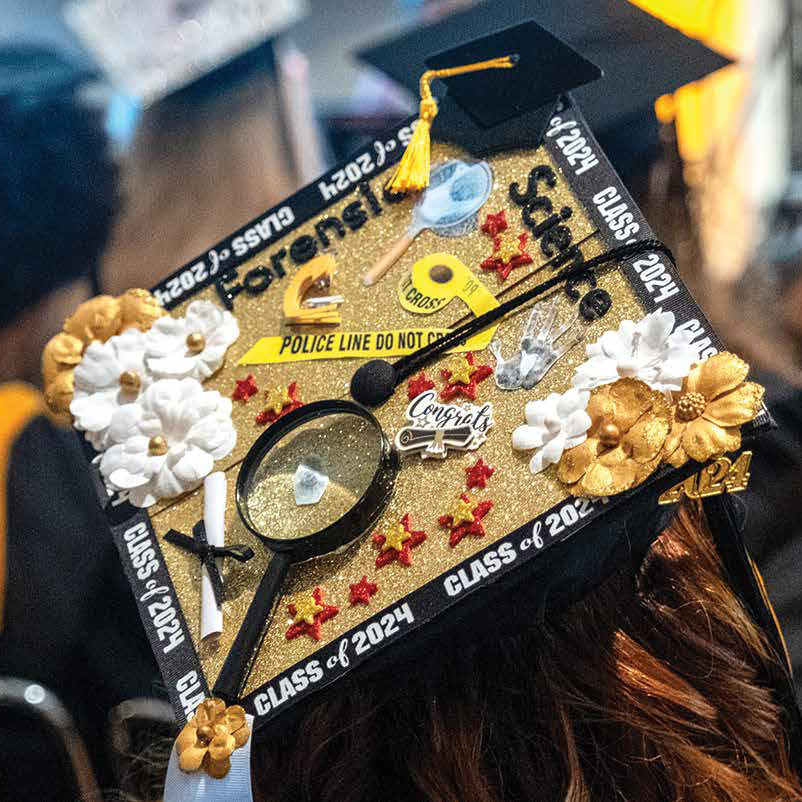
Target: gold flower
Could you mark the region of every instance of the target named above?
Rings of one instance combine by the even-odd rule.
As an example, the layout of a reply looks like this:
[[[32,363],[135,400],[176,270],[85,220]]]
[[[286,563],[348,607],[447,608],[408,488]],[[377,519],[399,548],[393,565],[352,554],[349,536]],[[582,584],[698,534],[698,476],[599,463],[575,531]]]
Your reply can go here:
[[[119,297],[122,321],[121,330],[135,327],[143,331],[149,330],[155,321],[167,314],[166,310],[161,306],[153,295],[146,290],[138,288],[131,288]]]
[[[670,429],[671,419],[670,407],[664,396],[638,379],[622,378],[611,384],[604,385],[592,390],[587,409],[591,424],[586,441],[564,452],[558,465],[557,475],[573,495],[594,497],[614,495],[639,484],[654,472],[659,465],[664,441]]]
[[[732,353],[721,352],[694,366],[684,381],[681,392],[673,409],[673,423],[663,449],[663,460],[676,468],[684,465],[690,458],[701,462],[739,449],[741,444],[740,425],[754,419],[761,410],[764,389],[756,383],[745,381],[749,368],[748,364]]]
[[[117,298],[106,295],[96,296],[79,305],[74,314],[66,319],[62,331],[51,339],[44,348],[41,361],[45,400],[57,421],[65,423],[71,422],[69,406],[73,396],[73,370],[80,363],[87,346],[94,341],[105,342],[113,336],[126,329],[134,327],[146,332],[157,319],[167,314],[151,293],[142,289],[130,289]]]
[[[122,316],[120,301],[116,298],[108,295],[100,295],[92,298],[79,305],[73,315],[66,319],[64,326],[64,331],[80,339],[87,345],[96,340],[104,342],[120,331]]]
[[[85,343],[80,339],[63,331],[50,339],[43,350],[41,364],[44,384],[46,388],[62,371],[74,369],[81,361]]]
[[[69,409],[74,393],[74,369],[67,369],[56,375],[50,383],[45,387],[44,396],[46,402],[58,422],[68,424],[71,420]]]
[[[194,772],[203,769],[211,777],[220,779],[226,776],[231,767],[230,758],[231,754],[246,743],[250,735],[243,708],[236,705],[227,708],[222,700],[210,697],[202,702],[176,739],[176,750],[179,756],[179,768],[185,772]]]

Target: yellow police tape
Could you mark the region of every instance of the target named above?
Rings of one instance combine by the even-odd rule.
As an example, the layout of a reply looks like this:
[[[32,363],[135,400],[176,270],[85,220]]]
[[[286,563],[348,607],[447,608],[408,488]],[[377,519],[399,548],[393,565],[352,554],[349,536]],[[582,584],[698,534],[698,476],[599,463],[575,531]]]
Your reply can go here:
[[[270,364],[327,359],[356,358],[387,358],[407,355],[449,332],[447,328],[407,328],[386,330],[296,334],[264,337],[257,341],[238,362],[243,365]],[[498,301],[473,273],[455,256],[445,253],[435,253],[418,260],[413,267],[410,275],[403,279],[398,289],[400,303],[405,309],[416,314],[431,314],[440,310],[455,298],[461,299],[476,316],[498,306]],[[487,348],[498,326],[493,326],[473,336],[463,345],[453,348],[450,352],[478,351]]]
[[[272,364],[327,359],[356,358],[381,358],[407,355],[449,332],[446,328],[411,328],[405,329],[354,332],[337,332],[318,334],[303,334],[265,337],[260,339],[238,362],[243,365]],[[486,348],[493,336],[493,330],[478,333],[463,345],[455,347],[451,352],[477,351]]]

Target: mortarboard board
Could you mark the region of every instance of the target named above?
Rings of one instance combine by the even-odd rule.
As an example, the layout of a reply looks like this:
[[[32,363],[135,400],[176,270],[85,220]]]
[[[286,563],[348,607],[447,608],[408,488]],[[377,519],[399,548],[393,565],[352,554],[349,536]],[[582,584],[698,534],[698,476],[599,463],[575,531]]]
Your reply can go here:
[[[522,146],[535,146],[539,141],[559,95],[596,80],[602,75],[600,69],[531,20],[448,50],[434,54],[426,59],[426,68],[438,69],[457,64],[466,64],[492,58],[502,52],[516,54],[517,60],[515,70],[491,70],[443,79],[448,91],[439,102],[440,110],[433,127],[434,136],[443,135],[478,156]]]
[[[508,92],[524,116],[551,108],[543,137],[496,152],[476,162],[442,121],[432,129],[431,174],[426,192],[401,198],[383,192],[388,176],[415,133],[410,119],[168,277],[153,290],[166,315],[141,291],[126,299],[102,299],[74,314],[64,332],[82,342],[56,342],[49,356],[55,372],[75,371],[74,423],[100,456],[92,463],[118,546],[179,721],[187,721],[172,768],[200,769],[206,759],[198,728],[225,720],[236,743],[247,735],[242,709],[226,718],[225,703],[240,702],[259,727],[275,722],[342,677],[415,652],[461,618],[474,628],[499,604],[510,587],[524,588],[526,615],[547,615],[582,597],[624,562],[638,563],[679,499],[707,497],[744,600],[775,643],[781,643],[743,549],[728,497],[747,482],[749,457],[739,446],[770,423],[759,386],[747,381],[747,365],[721,345],[596,142],[577,105],[553,85],[541,94]],[[447,87],[473,129],[501,137],[519,122],[508,107],[477,109],[466,78]],[[539,28],[523,25],[446,55],[439,64],[457,68],[457,58],[513,55],[524,31],[543,36]],[[552,43],[576,68],[568,83],[594,76],[594,66]],[[381,264],[379,282],[362,278]],[[211,690],[224,701],[203,702]],[[314,312],[299,323],[298,308]]]

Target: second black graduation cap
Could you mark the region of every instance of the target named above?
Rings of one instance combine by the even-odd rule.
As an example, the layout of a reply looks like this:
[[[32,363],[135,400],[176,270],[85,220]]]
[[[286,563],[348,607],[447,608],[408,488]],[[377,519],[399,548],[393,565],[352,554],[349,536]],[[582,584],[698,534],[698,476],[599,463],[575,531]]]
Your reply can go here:
[[[624,0],[560,0],[492,0],[406,32],[359,52],[358,56],[416,94],[418,79],[426,68],[460,63],[460,50],[470,59],[471,49],[480,46],[498,32],[510,37],[510,46],[520,50],[493,52],[491,57],[518,51],[522,56],[540,47],[548,76],[566,75],[562,91],[571,90],[597,133],[614,127],[643,108],[649,109],[657,97],[729,64],[728,60]],[[457,132],[448,138],[477,154],[536,144],[531,135],[532,124],[549,116],[541,108],[484,129],[477,124],[494,122],[493,109],[504,103],[504,93],[498,99],[480,88],[498,80],[497,87],[524,76],[520,92],[531,91],[536,104],[540,83],[548,84],[534,66],[539,56],[533,54],[532,70],[491,71],[446,80],[449,92],[442,101],[433,134]],[[604,72],[604,80],[595,86],[587,85],[595,76],[581,77],[588,65],[598,65]],[[553,36],[542,28],[527,27],[530,18],[549,29]],[[519,94],[507,108],[511,110],[521,99]],[[552,58],[555,70],[549,70],[548,59]],[[481,108],[488,103],[489,115]]]

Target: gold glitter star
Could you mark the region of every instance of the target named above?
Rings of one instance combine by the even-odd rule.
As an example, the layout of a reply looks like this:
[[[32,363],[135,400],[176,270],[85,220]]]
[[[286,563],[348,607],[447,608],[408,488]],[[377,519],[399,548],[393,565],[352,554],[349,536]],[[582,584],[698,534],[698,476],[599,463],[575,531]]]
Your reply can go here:
[[[446,368],[451,374],[449,381],[452,383],[470,384],[471,378],[471,373],[474,369],[466,357],[461,356],[454,358],[447,363]]]
[[[292,403],[292,399],[289,394],[286,388],[272,388],[266,392],[266,409],[271,411],[276,414],[279,415],[284,407]]]
[[[460,497],[454,504],[448,514],[452,517],[451,527],[455,527],[463,523],[472,523],[475,519],[473,512],[474,502],[470,499],[467,501]]]
[[[396,523],[385,535],[385,541],[381,547],[381,551],[386,551],[392,548],[398,552],[402,551],[404,542],[410,539],[411,533],[407,531],[401,523]]]
[[[318,603],[311,595],[304,599],[295,603],[295,607],[296,613],[294,619],[294,623],[304,622],[309,625],[314,625],[314,616],[324,611],[324,607]]]
[[[494,255],[501,259],[504,264],[508,264],[515,256],[520,254],[520,244],[517,237],[508,233],[499,234],[499,246]]]

